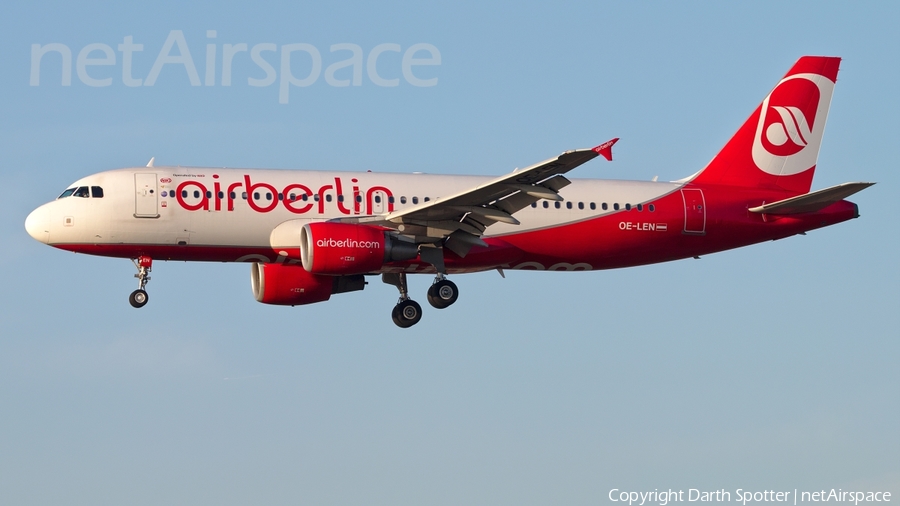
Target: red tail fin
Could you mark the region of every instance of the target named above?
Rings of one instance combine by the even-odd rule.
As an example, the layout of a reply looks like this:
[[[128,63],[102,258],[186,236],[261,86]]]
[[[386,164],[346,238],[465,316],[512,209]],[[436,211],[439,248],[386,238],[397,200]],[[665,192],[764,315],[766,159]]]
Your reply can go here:
[[[840,58],[805,56],[800,58],[717,155],[691,182],[718,184],[752,187],[780,188],[796,194],[806,193],[810,189],[833,89],[839,69]]]

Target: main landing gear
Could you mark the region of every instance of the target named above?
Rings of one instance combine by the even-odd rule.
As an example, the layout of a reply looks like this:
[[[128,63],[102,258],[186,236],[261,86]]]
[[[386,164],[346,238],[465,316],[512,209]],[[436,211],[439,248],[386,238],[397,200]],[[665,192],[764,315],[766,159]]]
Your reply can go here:
[[[446,279],[444,275],[439,273],[436,277],[435,280],[427,292],[427,298],[429,303],[434,307],[438,309],[444,309],[456,302],[459,294],[456,284]]]
[[[417,323],[421,319],[422,311],[421,306],[410,298],[409,299],[408,290],[407,278],[405,273],[386,273],[382,275],[383,282],[397,287],[400,293],[400,297],[398,302],[392,310],[392,318],[395,324],[402,328],[408,328]]]
[[[150,279],[149,273],[152,267],[152,259],[146,256],[142,256],[132,261],[138,269],[138,273],[133,276],[139,280],[139,288],[130,294],[129,299],[129,303],[135,308],[140,308],[147,304],[149,297],[145,289],[146,285]]]
[[[386,273],[382,275],[383,282],[397,287],[400,293],[399,301],[392,310],[392,318],[395,324],[402,328],[411,327],[420,321],[422,314],[422,307],[408,296],[407,273]],[[446,279],[443,274],[438,274],[432,286],[428,288],[427,297],[429,302],[434,308],[442,309],[451,306],[458,298],[458,288],[454,283]]]

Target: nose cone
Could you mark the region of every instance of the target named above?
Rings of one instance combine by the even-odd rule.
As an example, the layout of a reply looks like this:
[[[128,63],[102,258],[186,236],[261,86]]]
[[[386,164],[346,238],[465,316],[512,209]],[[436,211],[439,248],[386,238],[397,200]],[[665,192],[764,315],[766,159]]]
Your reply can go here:
[[[50,214],[47,204],[36,209],[29,214],[25,221],[25,227],[27,232],[37,241],[47,244],[49,243],[50,219]]]

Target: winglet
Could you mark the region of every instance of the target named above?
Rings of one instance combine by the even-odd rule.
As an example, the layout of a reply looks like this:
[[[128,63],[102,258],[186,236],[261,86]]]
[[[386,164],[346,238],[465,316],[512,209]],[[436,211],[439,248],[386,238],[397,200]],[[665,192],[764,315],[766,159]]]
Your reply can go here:
[[[601,155],[609,161],[612,161],[612,147],[620,138],[614,138],[600,145],[593,148],[592,150]]]

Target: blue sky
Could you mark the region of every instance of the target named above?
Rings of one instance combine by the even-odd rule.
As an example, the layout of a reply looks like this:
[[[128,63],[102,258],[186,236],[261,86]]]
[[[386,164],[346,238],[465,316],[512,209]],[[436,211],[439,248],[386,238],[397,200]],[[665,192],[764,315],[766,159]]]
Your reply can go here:
[[[532,6],[519,3],[325,3],[159,2],[148,4],[14,3],[0,6],[0,170],[6,182],[0,219],[0,503],[16,504],[607,504],[609,489],[872,489],[900,494],[900,420],[898,228],[895,209],[900,68],[899,8],[893,4],[818,2],[693,3],[593,2]],[[516,272],[459,276],[461,300],[447,311],[428,310],[419,326],[400,332],[388,318],[397,291],[379,283],[319,305],[286,309],[257,304],[250,294],[248,265],[161,263],[154,265],[150,305],[136,312],[126,302],[135,282],[130,261],[67,254],[35,242],[23,231],[24,216],[85,174],[157,160],[157,164],[478,174],[497,174],[618,136],[615,163],[589,163],[575,177],[672,180],[693,173],[709,160],[797,58],[805,53],[843,56],[813,188],[851,181],[879,182],[856,197],[862,218],[797,237],[692,260],[616,271],[575,274]],[[203,81],[206,43],[225,44],[312,44],[322,55],[323,74],[312,86],[291,88],[288,104],[279,104],[279,84],[251,87],[246,79],[265,77],[246,54],[235,57],[232,86],[193,86],[182,66],[166,65],[153,86],[128,87],[120,65],[87,67],[92,78],[112,78],[109,87],[87,87],[72,66],[72,86],[61,86],[59,59],[43,62],[40,85],[29,86],[32,44],[63,43],[74,55],[93,42],[116,48],[128,36],[145,48],[134,59],[133,76],[144,80],[172,30],[181,30]],[[379,75],[400,80],[397,87],[328,85],[323,68],[338,60],[329,47],[343,43],[357,44],[367,53],[379,44],[431,44],[440,51],[441,65],[415,69],[437,85],[420,88],[403,79],[401,53],[383,53]],[[412,278],[411,289],[422,299],[431,278]],[[295,75],[310,71],[296,52]]]

